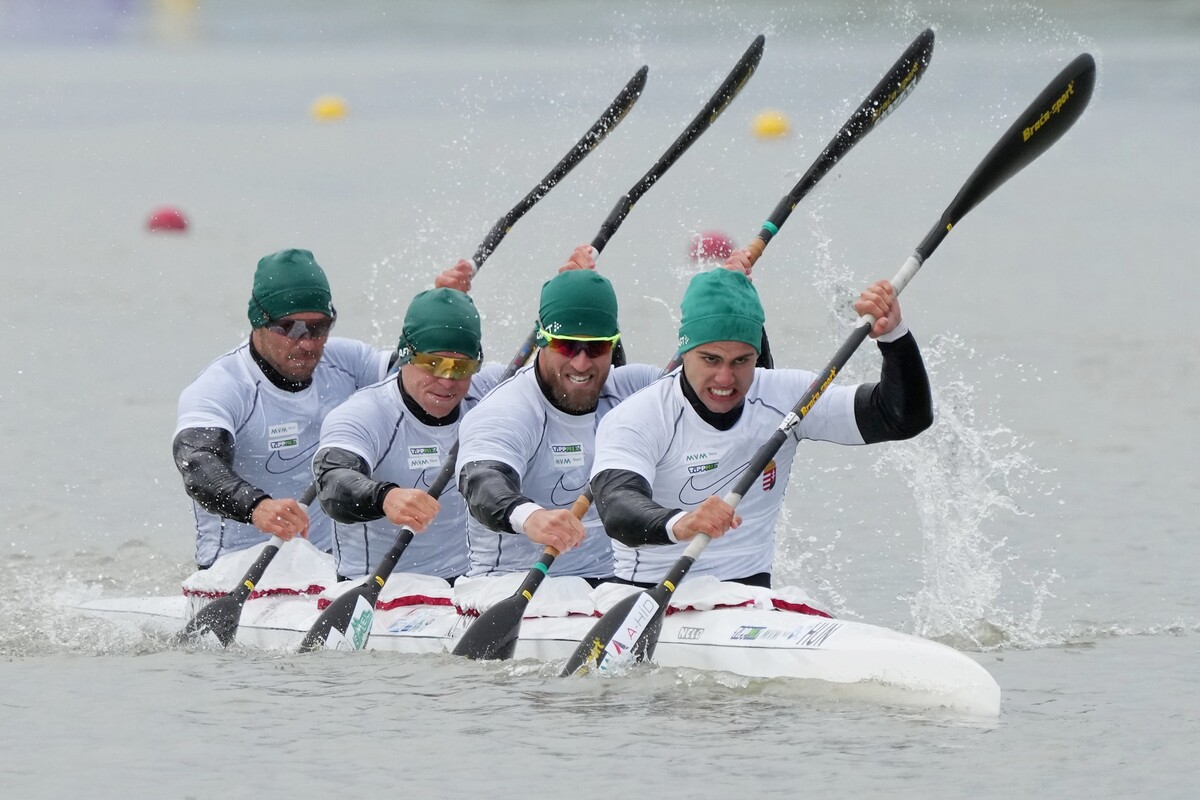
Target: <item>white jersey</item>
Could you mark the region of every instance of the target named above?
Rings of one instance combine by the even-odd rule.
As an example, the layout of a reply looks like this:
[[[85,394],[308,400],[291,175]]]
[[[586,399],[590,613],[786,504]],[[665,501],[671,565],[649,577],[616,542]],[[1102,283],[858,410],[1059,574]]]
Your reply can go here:
[[[330,338],[312,377],[311,385],[299,392],[288,392],[273,385],[254,361],[247,341],[210,364],[180,395],[175,435],[187,428],[221,428],[234,436],[233,472],[274,498],[297,498],[311,481],[311,459],[317,447],[321,425],[327,414],[359,388],[381,380],[387,369],[390,353],[351,339]],[[250,524],[217,516],[193,502],[197,529],[196,563],[207,566],[227,552],[248,548],[270,538]],[[332,524],[315,502],[309,508],[309,539],[317,548],[328,551],[332,545]]]
[[[492,392],[463,422],[457,472],[468,462],[493,460],[506,464],[519,475],[522,494],[544,509],[569,509],[587,486],[594,453],[596,425],[621,401],[659,378],[660,370],[643,364],[611,368],[594,413],[570,415],[549,404],[536,379],[536,361]],[[524,535],[495,531],[468,517],[469,576],[529,570],[545,549]],[[552,568],[556,576],[610,577],[613,573],[611,543],[594,508],[583,519],[586,535],[583,543],[557,558]]]
[[[635,395],[607,416],[598,429],[593,476],[608,469],[629,470],[647,479],[655,502],[664,507],[691,511],[711,495],[724,495],[744,472],[757,449],[768,439],[818,375],[807,371],[756,369],[740,418],[732,428],[723,432],[712,427],[698,415],[681,390],[679,372]],[[856,386],[831,386],[795,429],[737,506],[743,524],[710,543],[688,575],[710,575],[725,581],[771,571],[774,552],[774,526],[784,498],[799,439],[811,439],[847,444],[863,444],[853,413]],[[613,541],[617,577],[640,583],[658,583],[682,554],[687,544],[630,546]]]
[[[437,476],[458,435],[459,426],[467,411],[498,383],[505,367],[489,364],[473,377],[469,390],[461,402],[458,421],[441,426],[425,424],[410,412],[403,399],[395,376],[360,391],[328,415],[321,430],[320,449],[339,448],[364,458],[373,480],[426,491]],[[441,509],[427,530],[416,535],[405,550],[396,570],[436,576],[448,579],[464,575],[467,567],[466,508],[453,477],[439,497]],[[366,523],[334,523],[334,552],[339,576],[354,578],[368,575],[392,546],[401,529],[385,517]]]

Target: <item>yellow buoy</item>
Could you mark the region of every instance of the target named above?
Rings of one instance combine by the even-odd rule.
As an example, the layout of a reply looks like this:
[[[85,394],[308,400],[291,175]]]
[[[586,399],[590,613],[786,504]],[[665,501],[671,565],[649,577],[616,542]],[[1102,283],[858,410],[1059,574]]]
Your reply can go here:
[[[755,136],[761,139],[779,138],[787,135],[790,129],[790,125],[785,115],[777,110],[764,110],[756,115],[752,123],[752,130]]]
[[[341,120],[347,115],[347,104],[342,98],[331,95],[324,95],[316,99],[311,106],[311,115],[318,121],[323,122]]]

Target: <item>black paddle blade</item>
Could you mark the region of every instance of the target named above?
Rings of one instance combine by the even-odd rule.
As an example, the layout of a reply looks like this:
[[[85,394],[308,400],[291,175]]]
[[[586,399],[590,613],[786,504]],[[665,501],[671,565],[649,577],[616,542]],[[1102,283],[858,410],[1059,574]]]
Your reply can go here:
[[[619,663],[640,662],[652,657],[662,620],[671,593],[661,584],[651,589],[632,594],[616,604],[597,621],[565,664],[560,676],[567,677],[577,673],[585,673],[595,669],[606,669]]]
[[[221,645],[228,647],[235,639],[244,602],[232,594],[227,594],[214,600],[208,604],[194,617],[190,620],[178,638],[180,642],[195,641],[210,633],[216,636]]]
[[[518,593],[501,601],[485,611],[471,624],[452,651],[454,655],[479,660],[507,660],[513,657],[519,634],[523,614],[528,604],[527,598]]]
[[[1024,112],[1016,119],[967,180],[945,211],[940,221],[916,250],[922,260],[930,254],[954,225],[992,192],[1055,144],[1081,117],[1093,94],[1096,76],[1095,61],[1090,54],[1085,53],[1078,56],[1059,73]]]
[[[348,650],[360,650],[364,648],[369,637],[374,615],[374,603],[379,591],[372,592],[370,583],[348,591],[339,597],[324,610],[303,639],[299,648],[299,652],[310,652],[323,649]]]

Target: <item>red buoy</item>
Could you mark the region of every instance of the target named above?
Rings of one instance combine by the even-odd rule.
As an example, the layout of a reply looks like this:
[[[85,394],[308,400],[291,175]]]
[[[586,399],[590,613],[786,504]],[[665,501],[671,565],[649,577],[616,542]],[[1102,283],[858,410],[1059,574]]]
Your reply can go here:
[[[696,262],[709,260],[716,261],[724,261],[735,249],[732,239],[720,231],[710,230],[697,234],[692,237],[690,252],[691,261]]]
[[[147,228],[151,231],[164,231],[179,232],[186,231],[188,224],[187,219],[179,209],[169,206],[165,206],[154,210],[147,219]]]

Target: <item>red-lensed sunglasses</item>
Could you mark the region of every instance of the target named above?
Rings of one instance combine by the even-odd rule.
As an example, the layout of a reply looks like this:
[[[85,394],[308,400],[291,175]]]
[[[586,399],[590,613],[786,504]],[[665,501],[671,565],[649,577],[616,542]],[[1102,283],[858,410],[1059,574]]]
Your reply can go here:
[[[545,347],[568,358],[572,359],[582,352],[592,359],[600,358],[610,353],[620,337],[619,333],[609,337],[566,337],[553,335],[544,329],[538,329],[539,336],[546,341]]]

